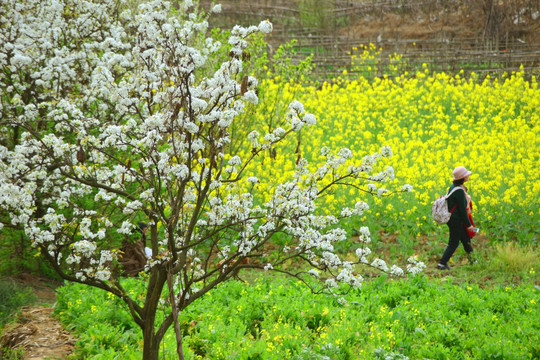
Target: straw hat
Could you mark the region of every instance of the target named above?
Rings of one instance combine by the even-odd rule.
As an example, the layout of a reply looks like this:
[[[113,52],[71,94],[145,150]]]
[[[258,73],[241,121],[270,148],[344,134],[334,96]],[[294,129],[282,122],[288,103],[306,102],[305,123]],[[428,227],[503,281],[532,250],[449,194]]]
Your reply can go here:
[[[459,180],[471,175],[471,172],[466,169],[465,167],[461,166],[457,167],[453,170],[453,180]]]

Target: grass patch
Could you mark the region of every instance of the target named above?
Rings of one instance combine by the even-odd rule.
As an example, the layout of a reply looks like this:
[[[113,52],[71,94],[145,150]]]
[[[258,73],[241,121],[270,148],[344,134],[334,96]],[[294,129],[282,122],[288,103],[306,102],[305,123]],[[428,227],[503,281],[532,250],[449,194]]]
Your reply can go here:
[[[514,286],[528,284],[540,284],[540,258],[538,254],[538,247],[520,245],[516,243],[496,244],[490,244],[486,243],[481,246],[475,247],[474,255],[477,263],[470,265],[461,246],[451,259],[455,262],[452,263],[453,269],[449,272],[442,272],[428,269],[426,272],[432,277],[441,277],[450,276],[456,284],[465,282],[477,284],[483,288],[488,288],[496,286]]]
[[[0,359],[7,360],[20,360],[24,359],[24,349],[20,348],[15,349],[5,348],[0,348]]]
[[[12,280],[0,279],[0,328],[1,328],[15,317],[21,307],[29,304],[36,300],[31,288],[19,285]]]
[[[505,244],[499,244],[495,246],[493,266],[499,267],[502,270],[508,272],[516,273],[536,271],[539,265],[539,257],[537,252],[530,246],[521,246],[511,243],[507,243]]]
[[[37,300],[32,288],[21,285],[10,279],[0,279],[0,359],[11,360],[19,360],[24,358],[24,349],[20,347],[18,348],[11,348],[3,343],[3,335],[9,332],[15,325],[11,322],[15,320],[22,306],[29,305]]]

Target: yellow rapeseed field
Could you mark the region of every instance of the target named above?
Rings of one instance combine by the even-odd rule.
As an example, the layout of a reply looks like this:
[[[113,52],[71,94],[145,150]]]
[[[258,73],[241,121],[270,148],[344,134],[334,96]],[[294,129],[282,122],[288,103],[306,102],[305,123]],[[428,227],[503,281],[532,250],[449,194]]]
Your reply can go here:
[[[499,79],[486,78],[483,82],[474,77],[466,79],[461,75],[451,76],[443,73],[431,74],[425,68],[414,77],[367,80],[336,79],[332,84],[326,83],[319,88],[282,81],[267,81],[260,84],[265,97],[254,120],[263,132],[270,125],[277,125],[274,117],[278,108],[283,110],[291,99],[295,98],[304,103],[305,110],[317,116],[317,126],[302,130],[300,137],[291,137],[284,147],[279,148],[274,159],[268,156],[262,161],[257,161],[252,169],[260,177],[273,183],[290,179],[297,157],[294,152],[297,147],[313,166],[321,162],[320,149],[323,145],[336,150],[345,147],[353,151],[358,162],[366,155],[377,151],[384,145],[391,145],[394,155],[385,165],[394,166],[396,177],[393,187],[397,189],[406,182],[414,186],[413,193],[382,200],[373,197],[371,216],[397,229],[404,226],[415,229],[413,233],[428,233],[436,228],[430,218],[432,201],[445,192],[451,183],[452,168],[463,165],[473,172],[469,186],[475,206],[475,218],[480,226],[495,233],[524,234],[527,241],[536,240],[536,230],[540,217],[540,169],[538,165],[540,153],[540,91],[537,79],[526,80],[522,71]],[[351,188],[334,193],[325,199],[324,212],[337,212],[340,207],[371,197]]]

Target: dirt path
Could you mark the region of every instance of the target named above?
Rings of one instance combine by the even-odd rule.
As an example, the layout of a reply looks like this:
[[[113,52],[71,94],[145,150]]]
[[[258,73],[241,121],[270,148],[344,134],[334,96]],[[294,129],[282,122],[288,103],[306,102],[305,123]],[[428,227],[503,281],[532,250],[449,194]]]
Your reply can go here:
[[[67,359],[67,356],[73,352],[75,339],[66,331],[60,323],[53,315],[54,308],[53,307],[56,300],[56,295],[53,286],[42,279],[31,275],[18,276],[17,281],[33,288],[38,300],[35,305],[23,307],[19,316],[16,324],[11,324],[6,326],[0,339],[0,343],[4,348],[8,347],[13,349],[22,348],[24,349],[23,359]]]

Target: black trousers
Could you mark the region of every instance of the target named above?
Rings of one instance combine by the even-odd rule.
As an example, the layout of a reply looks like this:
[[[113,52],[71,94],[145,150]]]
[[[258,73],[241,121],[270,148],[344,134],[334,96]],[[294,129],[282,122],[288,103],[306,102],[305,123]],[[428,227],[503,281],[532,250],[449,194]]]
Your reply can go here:
[[[464,249],[467,253],[471,253],[473,250],[470,238],[465,227],[457,217],[451,217],[450,221],[447,224],[449,228],[449,241],[447,246],[440,261],[440,264],[446,265],[455,251],[458,248],[460,241],[463,245]]]

